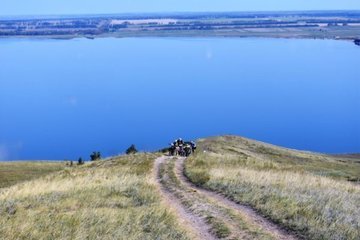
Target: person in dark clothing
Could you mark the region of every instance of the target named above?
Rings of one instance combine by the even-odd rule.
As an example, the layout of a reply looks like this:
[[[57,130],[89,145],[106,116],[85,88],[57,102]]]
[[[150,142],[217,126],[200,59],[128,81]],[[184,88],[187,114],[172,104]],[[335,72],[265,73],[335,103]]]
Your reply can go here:
[[[195,142],[193,141],[189,142],[191,143],[192,151],[193,153],[197,148],[197,146]]]
[[[185,156],[187,157],[191,155],[192,153],[192,148],[191,144],[187,143],[185,143],[184,152],[185,152]]]
[[[183,142],[182,138],[180,138],[177,140],[176,141],[178,145],[179,146],[184,144],[184,140]]]
[[[175,156],[176,152],[176,148],[174,143],[171,143],[170,145],[169,152],[170,156]]]

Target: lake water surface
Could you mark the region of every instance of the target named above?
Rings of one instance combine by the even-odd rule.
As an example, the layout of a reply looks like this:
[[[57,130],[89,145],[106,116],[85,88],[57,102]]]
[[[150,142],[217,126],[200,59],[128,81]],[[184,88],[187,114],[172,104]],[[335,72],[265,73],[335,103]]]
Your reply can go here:
[[[155,150],[165,146],[176,137],[194,139],[213,135],[236,134],[292,148],[332,153],[351,152],[360,152],[360,47],[346,41],[314,40],[196,38],[137,38],[110,39],[40,40],[0,39],[0,160],[33,159],[76,159],[81,156],[87,159],[91,151],[99,151],[106,156],[121,153],[133,142],[140,150]]]

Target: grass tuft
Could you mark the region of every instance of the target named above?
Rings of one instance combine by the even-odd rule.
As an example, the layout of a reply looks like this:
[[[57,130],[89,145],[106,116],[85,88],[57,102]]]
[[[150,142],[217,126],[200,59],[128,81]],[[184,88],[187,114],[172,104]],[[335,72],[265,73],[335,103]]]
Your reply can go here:
[[[217,238],[221,238],[220,239],[229,237],[231,235],[231,231],[230,230],[225,223],[220,221],[220,220],[211,216],[207,216],[206,219],[206,223],[210,225],[211,225],[211,230]]]

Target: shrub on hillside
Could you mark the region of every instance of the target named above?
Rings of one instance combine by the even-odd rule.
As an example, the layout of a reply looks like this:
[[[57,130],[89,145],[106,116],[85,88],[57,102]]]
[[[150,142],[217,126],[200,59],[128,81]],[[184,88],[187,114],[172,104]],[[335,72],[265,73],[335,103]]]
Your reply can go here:
[[[78,160],[78,165],[83,165],[84,164],[84,160],[80,157]]]
[[[138,151],[133,143],[126,151],[126,153],[127,155],[132,154],[136,154]]]
[[[90,155],[91,161],[95,161],[101,159],[101,153],[99,152],[94,152]]]

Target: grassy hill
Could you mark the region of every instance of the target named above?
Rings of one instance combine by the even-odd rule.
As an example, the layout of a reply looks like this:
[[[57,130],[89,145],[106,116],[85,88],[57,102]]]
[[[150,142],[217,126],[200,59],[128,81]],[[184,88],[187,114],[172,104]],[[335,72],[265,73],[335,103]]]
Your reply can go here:
[[[175,216],[161,200],[159,192],[152,177],[152,165],[156,155],[150,154],[139,154],[141,155],[119,157],[92,163],[79,167],[68,168],[60,172],[54,173],[38,179],[22,183],[0,190],[0,233],[1,239],[120,239],[188,239],[184,231],[178,226]]]
[[[29,180],[43,176],[53,172],[59,171],[63,169],[65,165],[64,162],[0,162],[0,188],[8,187],[17,183]]]
[[[274,221],[297,233],[307,239],[359,239],[360,233],[359,223],[360,219],[360,186],[357,182],[360,178],[360,160],[354,156],[332,156],[283,148],[235,136],[226,136],[199,140],[199,153],[186,160],[186,174],[192,182],[203,187],[223,194],[234,201],[248,204]]]
[[[199,140],[197,153],[185,160],[185,171],[183,158],[160,157],[160,154],[141,154],[115,157],[85,164],[81,166],[65,167],[63,163],[32,162],[0,163],[0,239],[138,239],[205,239],[215,239],[219,238],[232,239],[242,235],[244,239],[286,239],[287,231],[281,232],[285,227],[297,239],[359,239],[360,233],[360,160],[358,155],[328,155],[288,149],[236,136],[224,136]],[[237,209],[241,205],[254,209],[253,213]],[[271,230],[276,228],[279,232],[275,234]],[[190,181],[199,187],[194,188]],[[222,194],[217,197],[214,192]],[[188,178],[183,177],[183,171]]]

